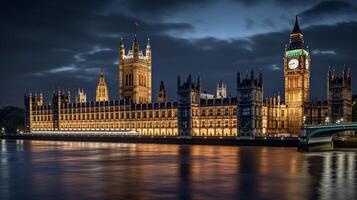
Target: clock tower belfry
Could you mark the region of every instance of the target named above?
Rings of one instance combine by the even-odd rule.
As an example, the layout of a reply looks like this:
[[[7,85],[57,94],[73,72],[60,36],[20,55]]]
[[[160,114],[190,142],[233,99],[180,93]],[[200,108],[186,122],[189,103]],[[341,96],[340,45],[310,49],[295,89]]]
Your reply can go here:
[[[303,124],[304,107],[309,101],[310,72],[310,61],[311,61],[308,49],[305,45],[302,32],[300,29],[297,17],[296,18],[294,27],[290,35],[290,41],[289,46],[285,48],[284,59],[284,66],[285,88],[285,98],[287,110],[289,133],[294,134],[299,134],[301,127]]]

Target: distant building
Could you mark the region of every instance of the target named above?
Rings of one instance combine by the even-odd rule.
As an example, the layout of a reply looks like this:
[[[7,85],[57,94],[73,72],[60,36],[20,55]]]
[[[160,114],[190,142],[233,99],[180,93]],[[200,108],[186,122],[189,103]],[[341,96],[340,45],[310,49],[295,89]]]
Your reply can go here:
[[[85,103],[87,102],[86,93],[85,94],[84,89],[78,89],[76,100],[76,103]]]
[[[123,130],[134,131],[143,136],[171,136],[187,138],[192,137],[235,137],[240,136],[251,137],[275,135],[283,133],[297,136],[304,124],[317,124],[350,122],[352,118],[352,92],[351,72],[345,68],[340,76],[329,69],[327,75],[327,93],[328,99],[324,101],[310,101],[310,82],[311,58],[297,20],[290,35],[289,45],[285,49],[283,58],[285,85],[285,100],[282,100],[279,94],[272,97],[264,97],[263,76],[260,72],[258,76],[252,71],[242,76],[238,73],[236,78],[237,84],[236,88],[237,96],[227,97],[227,85],[222,81],[218,83],[216,95],[201,92],[201,82],[198,77],[195,82],[190,75],[184,82],[179,76],[177,80],[177,101],[168,101],[164,85],[161,81],[157,96],[157,102],[152,102],[152,78],[151,45],[148,39],[144,56],[135,35],[132,46],[127,53],[122,38],[119,49],[119,66],[118,70],[119,90],[119,99],[110,101],[103,71],[100,72],[95,101],[87,101],[84,91],[78,91],[77,101],[72,104],[70,92],[58,91],[53,93],[51,104],[45,105],[42,93],[39,95],[25,94],[25,104],[26,126],[28,132],[37,133],[56,131],[118,131]]]
[[[217,84],[216,97],[219,98],[227,98],[227,88],[226,84],[222,81],[221,81]]]

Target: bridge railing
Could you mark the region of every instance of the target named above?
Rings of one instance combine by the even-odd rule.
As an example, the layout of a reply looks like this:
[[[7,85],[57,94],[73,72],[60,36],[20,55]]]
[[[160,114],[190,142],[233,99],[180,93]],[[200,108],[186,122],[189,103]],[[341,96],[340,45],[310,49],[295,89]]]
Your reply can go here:
[[[308,124],[304,124],[302,127],[302,129],[319,128],[326,127],[335,127],[344,126],[349,125],[347,126],[353,125],[357,125],[357,122],[344,122],[342,123],[331,123],[315,124],[312,125]]]

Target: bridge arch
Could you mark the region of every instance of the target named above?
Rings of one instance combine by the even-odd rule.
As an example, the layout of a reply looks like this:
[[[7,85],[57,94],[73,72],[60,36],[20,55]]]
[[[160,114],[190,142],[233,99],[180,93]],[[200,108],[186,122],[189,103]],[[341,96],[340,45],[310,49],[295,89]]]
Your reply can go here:
[[[355,121],[354,123],[336,124],[322,125],[312,126],[308,126],[304,127],[302,132],[306,134],[302,135],[301,134],[301,139],[299,147],[299,150],[310,151],[316,150],[333,149],[333,140],[332,142],[333,137],[339,133],[346,131],[356,131],[357,129],[357,124]]]
[[[351,127],[343,127],[345,128],[335,127],[337,128],[332,128],[325,130],[327,129],[316,129],[311,131],[308,137],[312,138],[317,137],[331,137],[331,138],[339,133],[346,131],[352,131],[357,130],[357,128]]]

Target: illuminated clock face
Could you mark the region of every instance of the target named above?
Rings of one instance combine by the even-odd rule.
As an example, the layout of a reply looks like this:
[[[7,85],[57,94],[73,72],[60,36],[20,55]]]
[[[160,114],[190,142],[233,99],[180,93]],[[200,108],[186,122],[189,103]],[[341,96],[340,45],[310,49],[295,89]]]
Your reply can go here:
[[[306,69],[309,69],[310,66],[308,65],[310,64],[308,59],[305,60],[305,65]]]
[[[291,59],[290,61],[289,59],[288,66],[290,69],[296,69],[298,67],[299,63],[300,62],[296,59]]]

